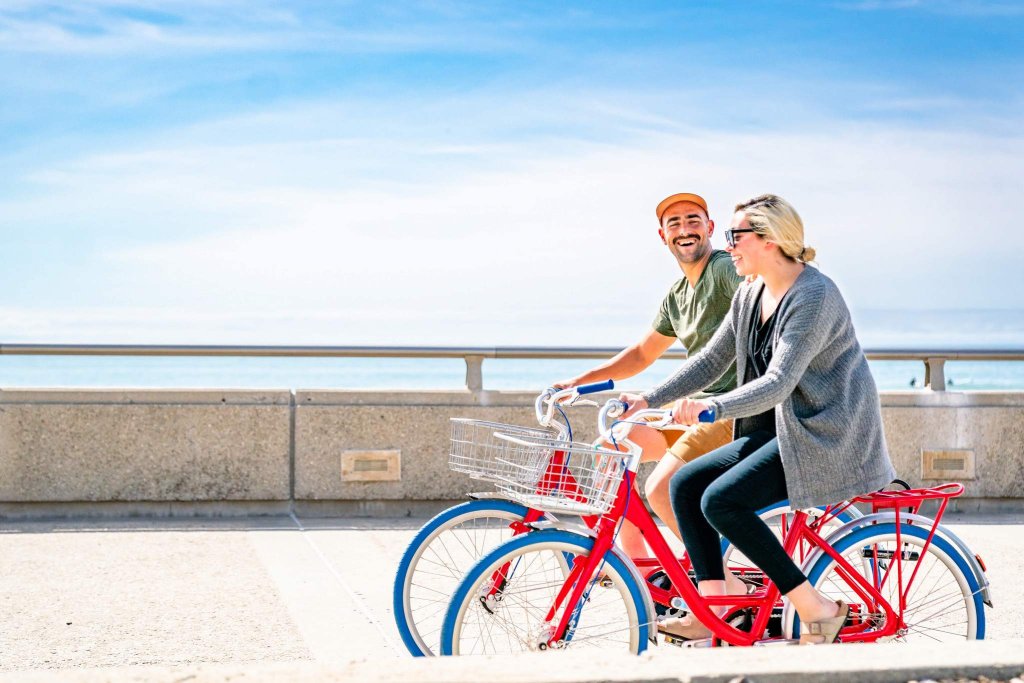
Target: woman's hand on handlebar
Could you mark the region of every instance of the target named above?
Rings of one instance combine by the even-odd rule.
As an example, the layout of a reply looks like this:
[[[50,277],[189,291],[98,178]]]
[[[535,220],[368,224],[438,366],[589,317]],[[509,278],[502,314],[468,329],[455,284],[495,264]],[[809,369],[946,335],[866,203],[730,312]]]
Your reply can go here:
[[[630,415],[638,410],[646,409],[648,405],[647,401],[639,394],[634,394],[624,393],[619,395],[619,400],[625,403],[627,407],[625,413],[618,418],[619,420],[626,419]]]
[[[687,426],[695,424],[699,421],[699,416],[701,412],[712,408],[711,404],[706,401],[684,398],[676,400],[672,407],[673,418],[675,422]]]

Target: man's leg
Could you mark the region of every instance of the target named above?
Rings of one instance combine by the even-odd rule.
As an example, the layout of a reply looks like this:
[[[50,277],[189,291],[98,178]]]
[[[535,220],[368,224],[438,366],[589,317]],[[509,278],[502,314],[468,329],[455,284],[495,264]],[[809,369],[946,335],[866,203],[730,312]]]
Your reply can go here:
[[[641,447],[642,451],[641,462],[652,462],[666,459],[667,442],[662,433],[657,430],[637,424],[630,432],[629,440]],[[626,554],[630,557],[649,557],[650,553],[641,533],[635,526],[628,522],[624,521],[621,526],[616,540]],[[638,491],[635,500],[629,504],[643,504]]]
[[[675,516],[694,569],[699,592],[705,596],[725,594],[731,592],[743,592],[743,587],[731,587],[721,560],[719,532],[708,522],[701,508],[701,502],[706,490],[712,488],[716,482],[772,437],[767,433],[757,432],[729,443],[685,465],[671,480],[670,491]],[[661,625],[661,629],[682,638],[703,638],[711,634],[708,628],[688,615],[681,619],[669,620]],[[711,610],[719,614],[725,608],[717,607]]]
[[[661,519],[677,538],[681,538],[672,508],[669,490],[669,483],[672,477],[684,464],[723,446],[732,441],[733,423],[731,419],[708,424],[698,424],[687,429],[669,448],[645,483],[645,491],[648,500],[657,517]]]
[[[674,442],[647,480],[645,486],[647,498],[654,512],[677,537],[681,539],[672,505],[669,484],[673,476],[683,465],[731,442],[733,434],[733,420],[724,420],[709,424],[703,423],[691,427]],[[725,571],[726,593],[732,595],[741,595],[747,591],[747,584],[731,572]]]

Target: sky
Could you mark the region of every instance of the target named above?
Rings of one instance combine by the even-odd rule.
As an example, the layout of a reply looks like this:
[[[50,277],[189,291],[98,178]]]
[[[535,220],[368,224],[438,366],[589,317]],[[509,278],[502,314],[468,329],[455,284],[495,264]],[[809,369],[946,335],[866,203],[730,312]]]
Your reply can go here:
[[[738,201],[767,191],[781,194],[799,209],[822,270],[837,282],[854,312],[1010,309],[1024,311],[1024,231],[1017,227],[1024,168],[1024,0],[858,0],[827,2],[335,2],[77,0],[72,3],[2,0],[0,18],[0,342],[608,346],[626,343],[644,333],[679,270],[658,238],[654,207],[664,196],[681,190],[703,193],[721,231]]]

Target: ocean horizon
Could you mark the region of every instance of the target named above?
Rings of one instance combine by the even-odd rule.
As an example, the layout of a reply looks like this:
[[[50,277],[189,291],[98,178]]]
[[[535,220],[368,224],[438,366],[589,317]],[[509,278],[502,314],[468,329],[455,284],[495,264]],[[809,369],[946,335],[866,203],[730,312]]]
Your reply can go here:
[[[46,356],[0,355],[0,388],[187,388],[258,389],[459,389],[465,386],[465,362],[460,359],[377,358],[293,358]],[[857,334],[865,350],[1024,350],[1024,310],[959,311],[855,311]],[[567,379],[597,365],[600,360],[532,360],[486,359],[482,367],[485,389],[539,391],[554,382]],[[950,390],[1024,390],[1024,361],[948,361],[944,370]],[[915,361],[869,361],[877,385],[881,391],[922,389],[924,382],[924,362]],[[636,377],[620,382],[621,388],[638,390],[653,386],[676,371],[680,360],[660,360]],[[597,331],[588,346],[616,346]],[[545,345],[543,336],[539,334],[537,346]]]

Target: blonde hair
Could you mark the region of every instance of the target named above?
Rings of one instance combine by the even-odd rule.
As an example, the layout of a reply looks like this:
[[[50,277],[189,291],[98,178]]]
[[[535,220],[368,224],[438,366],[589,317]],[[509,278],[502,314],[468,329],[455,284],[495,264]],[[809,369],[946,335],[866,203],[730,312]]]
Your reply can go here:
[[[735,212],[743,211],[751,228],[775,242],[786,257],[802,263],[812,262],[816,256],[816,250],[804,244],[804,228],[801,218],[793,206],[777,195],[763,194],[736,205]]]

